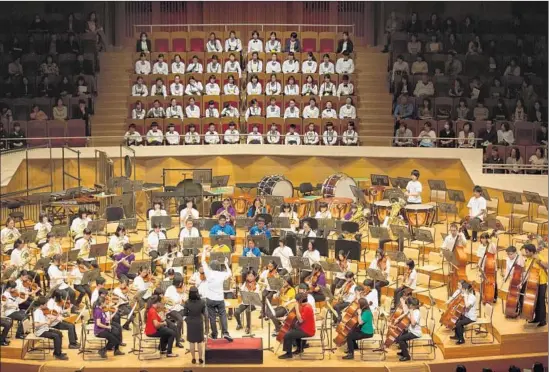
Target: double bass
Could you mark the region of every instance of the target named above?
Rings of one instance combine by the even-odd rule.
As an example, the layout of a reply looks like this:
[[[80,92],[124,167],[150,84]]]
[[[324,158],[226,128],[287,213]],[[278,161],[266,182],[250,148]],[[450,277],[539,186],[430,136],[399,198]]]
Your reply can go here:
[[[533,258],[526,273],[525,280],[522,286],[524,289],[524,295],[521,314],[521,318],[531,321],[534,320],[535,310],[537,299],[540,276],[539,272],[539,268],[535,267],[534,266],[538,258]]]
[[[452,293],[457,289],[457,285],[460,280],[467,280],[466,266],[468,262],[467,252],[465,246],[462,245],[460,241],[460,235],[459,235],[463,228],[463,227],[458,230],[458,235],[456,238],[452,251],[454,252],[456,260],[456,265],[453,269],[450,275],[449,280],[449,292]]]
[[[358,326],[359,322],[358,311],[360,307],[358,300],[356,300],[347,307],[341,321],[338,325],[336,329],[337,336],[333,340],[335,344],[339,347],[344,345],[350,332],[351,332]]]
[[[482,277],[481,289],[482,295],[482,303],[485,304],[489,303],[493,303],[495,297],[496,291],[496,271],[497,273],[496,261],[497,259],[496,254],[487,252],[489,251],[487,250],[484,255],[479,266],[482,266],[482,262],[484,265],[484,269],[479,269]]]
[[[521,265],[517,264],[517,260],[519,259],[519,255],[517,254],[511,269],[507,275],[504,279],[504,283],[511,277],[507,294],[505,308],[505,316],[509,318],[517,318],[520,313],[519,304],[519,300],[521,295],[521,291],[523,268]]]

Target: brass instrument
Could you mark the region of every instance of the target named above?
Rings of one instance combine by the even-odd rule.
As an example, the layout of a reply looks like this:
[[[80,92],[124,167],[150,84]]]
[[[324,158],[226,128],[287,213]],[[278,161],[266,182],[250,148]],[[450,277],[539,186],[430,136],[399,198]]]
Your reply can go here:
[[[9,229],[9,231],[6,236],[2,243],[4,246],[4,250],[12,249],[15,242],[15,241],[21,237],[21,235],[18,230],[14,229]]]
[[[90,241],[86,241],[82,247],[81,247],[79,252],[77,258],[84,259],[88,258],[90,251]]]
[[[399,218],[400,212],[402,208],[406,206],[407,202],[402,198],[398,198],[398,200],[391,202],[391,210],[389,216],[386,217],[382,225],[384,227],[388,228],[388,232],[389,236],[392,240],[397,240],[399,236],[395,236],[390,228],[391,225],[406,226],[406,225],[403,219]]]
[[[41,242],[46,240],[47,235],[51,230],[52,229],[51,224],[47,223],[48,224],[42,223],[40,228],[38,230],[36,237],[36,242]]]
[[[60,243],[55,242],[57,243],[51,244],[50,245],[49,244],[47,253],[45,257],[51,258],[55,255],[62,252]]]

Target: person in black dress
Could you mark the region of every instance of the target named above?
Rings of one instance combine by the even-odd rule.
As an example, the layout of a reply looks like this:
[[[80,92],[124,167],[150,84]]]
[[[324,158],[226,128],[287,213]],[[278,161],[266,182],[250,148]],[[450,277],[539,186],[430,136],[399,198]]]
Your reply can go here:
[[[205,314],[205,310],[206,306],[204,301],[201,299],[197,288],[194,286],[189,289],[189,298],[185,305],[183,312],[187,323],[187,339],[190,344],[190,350],[192,354],[192,363],[196,364],[196,348],[198,349],[199,359],[198,358],[200,364],[204,363],[202,356],[202,344],[204,340],[204,321],[203,317]]]

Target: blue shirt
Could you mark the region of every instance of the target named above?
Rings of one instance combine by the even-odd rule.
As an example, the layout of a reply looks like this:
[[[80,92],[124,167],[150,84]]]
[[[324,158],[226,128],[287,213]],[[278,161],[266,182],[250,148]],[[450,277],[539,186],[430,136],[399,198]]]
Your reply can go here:
[[[412,116],[414,108],[412,104],[407,104],[403,105],[401,104],[397,104],[395,109],[394,114],[395,117],[399,116],[402,118],[407,118]]]
[[[257,226],[253,226],[249,231],[252,236],[264,234],[267,238],[268,239],[272,238],[271,237],[271,233],[270,230],[266,227],[265,227],[262,229],[261,229]]]
[[[247,247],[243,249],[243,253],[242,256],[245,257],[251,252],[254,256],[259,257],[261,254],[261,252],[259,248],[258,247],[254,247],[253,250]]]
[[[235,232],[234,228],[230,225],[226,224],[223,228],[221,225],[217,224],[218,225],[213,226],[211,230],[210,231],[210,237],[215,236],[222,235],[219,233],[223,232],[225,236],[226,235],[228,236],[232,236],[236,235]]]

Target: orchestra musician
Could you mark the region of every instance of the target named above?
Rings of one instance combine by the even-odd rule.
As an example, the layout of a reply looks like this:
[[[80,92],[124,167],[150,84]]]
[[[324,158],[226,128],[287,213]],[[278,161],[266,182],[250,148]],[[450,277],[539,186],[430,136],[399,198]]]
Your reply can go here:
[[[134,279],[132,285],[133,290],[137,291],[137,293],[145,291],[145,292],[141,298],[140,302],[140,306],[143,306],[143,301],[148,299],[152,294],[152,290],[149,288],[152,288],[152,282],[150,272],[147,267],[141,266],[138,270],[138,275]]]
[[[190,218],[184,221],[184,225],[181,229],[179,236],[180,244],[183,248],[183,242],[185,238],[193,238],[200,237],[201,235],[200,231],[195,227],[194,228],[194,223],[193,219]]]
[[[16,285],[16,289],[20,295],[18,300],[19,304],[19,309],[23,310],[27,310],[31,306],[33,298],[38,295],[41,291],[40,287],[32,280],[35,279],[31,276],[27,270],[21,270],[19,274],[19,278],[15,280]]]
[[[202,297],[205,295],[206,283],[206,278],[204,272],[203,266],[199,266],[197,271],[195,271],[192,275],[189,280],[189,285],[193,286],[197,288],[200,296]]]
[[[149,231],[155,227],[151,227],[151,218],[154,217],[162,216],[166,216],[168,215],[166,211],[163,207],[163,203],[159,200],[155,200],[153,203],[153,208],[149,210],[148,215],[147,224],[147,228]]]
[[[270,260],[267,265],[265,269],[260,273],[258,283],[265,286],[262,292],[262,302],[261,317],[266,317],[266,300],[272,301],[272,299],[277,291],[271,289],[270,285],[267,278],[278,278],[279,276],[278,270],[278,266],[274,260]]]
[[[206,309],[205,302],[200,298],[199,290],[193,286],[189,289],[189,298],[184,307],[183,314],[187,323],[187,340],[190,344],[190,351],[192,355],[192,364],[196,364],[196,349],[198,349],[199,359],[198,358],[199,364],[203,364],[204,362],[202,358],[202,344],[204,340],[204,318]]]
[[[453,300],[457,298],[457,296],[464,294],[463,285],[467,283],[465,280],[459,280],[457,283],[457,287],[453,294],[451,295],[445,303],[446,305],[450,304]]]
[[[12,217],[8,217],[6,221],[5,226],[0,232],[0,242],[2,245],[4,254],[10,255],[12,250],[13,250],[14,242],[22,236],[15,226],[15,221]]]
[[[59,360],[68,360],[68,356],[62,352],[62,334],[56,329],[52,329],[51,325],[55,323],[55,319],[46,317],[44,313],[47,309],[47,298],[42,296],[37,300],[38,307],[34,310],[33,314],[34,330],[35,328],[34,334],[39,337],[47,338],[52,340],[54,345],[54,350],[53,354],[55,358]]]
[[[289,272],[291,272],[292,268],[291,266],[290,257],[294,256],[294,254],[291,248],[286,245],[286,242],[284,238],[280,238],[279,241],[279,247],[275,248],[272,254],[274,258],[275,257],[280,257],[281,263],[282,268],[288,271]]]
[[[272,312],[270,307],[267,307],[266,314],[269,319],[273,322],[274,326],[274,330],[273,337],[276,337],[283,323],[278,319],[287,315],[290,308],[289,305],[295,301],[296,292],[290,275],[285,275],[281,277],[283,281],[283,285],[279,292],[275,292],[273,298],[279,298],[279,305],[273,309],[274,313]]]
[[[70,228],[71,235],[73,236],[75,242],[80,239],[83,235],[84,229],[86,229],[88,224],[92,218],[88,217],[88,213],[84,208],[80,208],[78,212],[78,216],[72,221]]]
[[[306,237],[312,238],[316,237],[316,232],[312,230],[310,225],[309,221],[303,221],[302,230],[299,231],[299,235],[303,235],[301,236]]]
[[[105,296],[100,296],[93,305],[94,335],[97,337],[106,339],[107,343],[105,348],[102,348],[98,351],[100,358],[107,359],[107,350],[114,350],[114,356],[124,355],[125,353],[120,350],[120,347],[122,343],[122,336],[120,332],[120,328],[115,327],[112,323],[107,311],[108,307]]]
[[[124,276],[128,278],[133,280],[137,275],[129,272],[132,263],[136,258],[133,252],[133,245],[129,243],[125,243],[123,246],[123,250],[119,253],[115,254],[114,258],[115,272],[116,278],[120,279]]]
[[[473,189],[473,195],[469,201],[467,205],[469,212],[470,224],[474,220],[483,221],[486,215],[487,211],[487,206],[486,199],[482,195],[482,188],[476,184]],[[472,241],[475,242],[477,241],[477,231],[472,231]],[[467,240],[471,239],[470,238],[469,232],[464,228],[464,233]]]
[[[31,253],[26,243],[21,240],[22,239],[17,239],[14,243],[14,248],[11,253],[10,258],[10,267],[15,267],[19,270],[26,269],[30,277],[33,278],[36,285],[40,286],[40,278],[37,273],[28,269],[32,266],[30,265],[31,257]]]
[[[245,333],[248,334],[250,333],[251,321],[251,312],[256,309],[254,305],[246,305],[242,303],[235,311],[234,315],[236,319],[237,323],[236,331],[242,329],[241,314],[246,311],[246,320]],[[256,272],[252,269],[246,273],[246,279],[240,288],[240,292],[252,292],[260,294],[260,287],[256,281],[257,277]]]
[[[156,260],[159,256],[158,249],[160,240],[166,239],[166,235],[161,229],[161,224],[153,224],[153,230],[149,234],[147,239],[148,245],[148,251],[147,253],[151,260],[151,271],[153,274],[156,272],[157,260]]]
[[[498,267],[497,258],[495,260],[494,258],[495,270],[493,274],[489,279],[490,274],[485,271],[486,261],[486,255],[487,253],[495,255],[494,257],[497,257],[497,248],[495,244],[490,240],[490,235],[487,233],[482,233],[480,237],[480,242],[477,248],[477,255],[479,258],[479,273],[481,276],[481,281],[489,280],[491,282],[495,284],[495,289],[494,294],[493,303],[497,302],[498,295],[497,274]]]
[[[49,312],[48,317],[51,317],[52,321],[48,326],[57,330],[64,330],[68,331],[69,345],[69,349],[77,349],[81,346],[78,342],[75,325],[65,320],[62,318],[68,316],[65,309],[65,305],[68,299],[65,296],[64,298],[62,293],[56,290],[53,295],[48,301],[46,305]]]
[[[278,357],[280,359],[292,359],[294,353],[302,353],[302,339],[306,337],[311,337],[315,335],[316,329],[314,313],[314,308],[307,302],[307,296],[303,293],[296,295],[297,305],[295,309],[295,313],[297,318],[297,326],[289,331],[284,335],[283,348],[284,354]],[[297,344],[297,350],[293,351],[292,349],[294,344]]]
[[[16,332],[15,339],[24,339],[25,335],[24,336],[23,321],[29,317],[25,312],[19,309],[19,302],[20,300],[19,293],[16,288],[16,284],[15,281],[10,280],[6,283],[4,291],[2,294],[2,316],[9,318],[13,321],[18,321],[18,326]]]
[[[449,227],[449,233],[444,239],[442,245],[440,249],[452,251],[455,246],[460,245],[464,246],[467,244],[467,240],[463,232],[459,231],[458,225],[455,223],[451,223]],[[456,239],[460,239],[456,244]]]
[[[109,241],[107,257],[111,257],[118,254],[122,252],[124,245],[129,243],[129,238],[126,234],[126,228],[122,225],[118,225],[115,232],[111,237]]]
[[[233,225],[236,218],[236,211],[234,207],[232,206],[231,201],[231,200],[227,198],[223,200],[222,205],[216,212],[215,214],[215,218],[219,218],[222,214],[229,222],[229,224]]]
[[[339,250],[336,261],[342,272],[337,272],[334,278],[331,288],[331,292],[334,293],[336,289],[338,289],[347,281],[345,276],[349,268],[350,260],[348,260],[346,255],[343,250]]]
[[[178,357],[178,355],[173,353],[172,349],[176,336],[176,332],[168,326],[167,321],[159,314],[163,314],[163,308],[164,306],[160,297],[155,295],[151,298],[146,314],[145,334],[149,337],[153,337],[160,338],[160,353],[165,355],[169,358]]]
[[[11,330],[13,323],[13,322],[10,318],[2,316],[1,318],[0,316],[0,327],[2,328],[2,332],[0,334],[0,346],[10,346],[10,341],[6,339]]]
[[[334,310],[336,311],[337,315],[333,313],[333,322],[337,324],[341,321],[341,317],[342,311],[350,305],[355,300],[356,296],[355,290],[356,286],[354,278],[354,273],[348,270],[345,274],[345,283],[333,294],[337,302],[334,306]]]
[[[258,217],[254,226],[252,226],[249,232],[251,236],[261,235],[265,235],[267,239],[271,239],[271,233],[270,229],[266,226],[266,222],[264,218],[262,217]]]
[[[381,271],[386,280],[379,280],[375,282],[374,286],[377,293],[378,298],[377,299],[378,303],[381,303],[381,289],[384,287],[390,285],[388,280],[390,273],[391,261],[389,257],[383,249],[378,249],[376,252],[375,258],[370,264],[369,268],[372,269]]]
[[[455,335],[449,338],[453,340],[457,340],[456,344],[460,345],[465,343],[464,336],[464,327],[469,324],[475,322],[477,318],[477,303],[476,299],[475,292],[472,285],[466,282],[461,284],[462,290],[461,288],[462,293],[460,294],[464,297],[465,307],[465,312],[461,315],[460,319],[456,322],[455,331]]]
[[[164,255],[157,258],[156,261],[161,264],[164,270],[171,269],[176,258],[183,257],[182,253],[179,249],[177,245],[173,244],[169,244],[166,252]],[[176,267],[172,270],[182,273],[183,271],[183,267]]]
[[[99,276],[95,279],[96,285],[96,286],[93,291],[91,297],[91,303],[94,304],[102,294],[106,294],[107,290],[105,288],[106,280],[103,276]]]
[[[40,254],[42,258],[46,258],[46,257],[50,258],[57,254],[61,254],[63,253],[61,245],[56,241],[56,235],[50,232],[46,236],[46,240],[43,245],[42,243],[41,249],[41,253]]]
[[[501,275],[505,278],[511,276],[511,272],[514,268],[514,265],[518,265],[524,268],[525,264],[524,257],[518,253],[515,246],[510,246],[506,248],[506,255],[507,253],[505,271],[504,273],[502,270]]]
[[[247,245],[243,250],[242,257],[259,257],[261,256],[261,252],[259,248],[255,246],[255,242],[253,239],[249,238],[247,241]]]
[[[250,218],[254,218],[258,216],[260,214],[264,214],[268,213],[266,207],[264,206],[261,198],[255,198],[252,204],[248,210],[247,213],[247,217]]]
[[[539,275],[538,290],[534,313],[534,319],[528,323],[538,323],[537,327],[543,327],[547,325],[546,318],[546,297],[548,277],[548,266],[547,259],[538,254],[536,247],[530,243],[523,246],[525,257],[525,263],[524,267],[527,269],[530,268],[539,270]],[[525,284],[528,280],[527,275],[524,279]]]
[[[294,211],[293,210],[291,205],[287,203],[281,204],[279,217],[288,218],[289,218],[290,222],[290,227],[292,231],[296,231],[299,225],[299,219],[298,214]]]
[[[185,288],[182,277],[175,277],[171,285],[167,288],[164,294],[164,301],[166,309],[166,321],[171,320],[175,324],[170,328],[175,328],[176,332],[176,345],[179,349],[183,347],[181,336],[183,332],[183,303],[187,300],[187,295],[185,292]]]
[[[407,300],[400,298],[400,303],[403,309],[402,315],[395,320],[395,324],[401,321],[404,317],[408,317],[410,320],[410,324],[406,331],[405,331],[394,340],[399,344],[401,351],[396,354],[400,356],[399,361],[407,361],[411,360],[408,348],[408,341],[422,336],[422,331],[420,323],[421,316],[419,308],[419,299],[412,297],[408,297]]]
[[[405,196],[407,196],[407,204],[422,204],[422,199],[421,195],[422,191],[422,186],[418,179],[420,175],[419,171],[414,169],[411,173],[411,180],[407,183],[406,187]]]
[[[66,282],[67,274],[65,270],[65,272],[61,271],[60,266],[62,255],[54,255],[47,271],[50,281],[50,286],[53,287],[59,285],[58,290],[62,292],[64,297],[68,297],[72,306],[71,312],[78,313],[78,309],[74,306],[75,302],[75,292]]]
[[[47,234],[51,232],[52,228],[52,225],[49,220],[47,214],[41,213],[39,217],[39,222],[35,223],[34,230],[37,231],[36,239],[36,243],[39,248],[43,248],[42,247],[47,241]]]
[[[320,202],[319,205],[319,210],[316,212],[315,217],[317,219],[331,219],[332,217],[331,213],[328,207],[328,204],[324,202]]]
[[[322,288],[326,287],[326,279],[324,271],[322,267],[319,263],[314,263],[312,266],[312,271],[310,275],[303,282],[309,286],[309,290],[315,301],[316,302],[320,302],[325,301],[325,296],[322,292]]]
[[[358,327],[353,330],[348,334],[347,339],[347,355],[341,358],[345,360],[350,359],[354,359],[354,350],[358,348],[357,340],[365,339],[373,337],[374,331],[373,319],[373,315],[371,310],[368,304],[368,302],[365,298],[361,298],[358,300],[360,311],[360,315]]]
[[[368,301],[368,305],[371,311],[374,313],[376,312],[379,306],[379,297],[378,292],[372,279],[365,279],[363,283],[362,293],[362,297]]]
[[[135,317],[135,311],[132,312],[132,308],[130,306],[130,299],[129,297],[131,290],[129,286],[129,281],[128,277],[121,276],[119,280],[119,285],[113,290],[113,294],[117,299],[117,314],[120,318],[124,316],[129,316],[126,321],[122,327],[125,330],[130,330],[130,325],[133,321]]]
[[[210,231],[210,237],[221,236],[226,235],[224,236],[229,236],[233,243],[236,238],[236,233],[234,229],[231,225],[227,223],[227,218],[224,214],[220,214],[218,218],[218,224],[213,226],[211,230]]]
[[[76,241],[73,250],[79,250],[78,257],[90,263],[95,261],[95,258],[89,258],[90,249],[92,243],[91,230],[87,228],[84,228],[82,237]]]
[[[396,307],[400,301],[401,297],[412,292],[416,288],[417,282],[417,272],[415,268],[415,264],[414,260],[410,259],[405,262],[407,267],[403,277],[403,282],[401,286],[396,289],[394,297],[394,306]]]
[[[91,298],[92,294],[91,289],[89,284],[82,284],[82,280],[84,273],[89,270],[98,268],[97,264],[93,264],[89,266],[87,262],[82,259],[78,258],[75,265],[73,265],[71,271],[69,272],[69,276],[72,280],[72,285],[75,290],[79,292],[78,296],[75,301],[75,306],[78,308],[86,294],[91,304]]]
[[[199,219],[199,214],[198,210],[194,208],[194,204],[192,199],[186,199],[185,202],[185,208],[182,208],[180,212],[180,221],[185,222],[190,219],[193,220]]]
[[[320,252],[315,248],[314,244],[314,240],[310,239],[308,242],[307,250],[303,253],[302,257],[305,258],[309,259],[309,264],[310,262],[311,267],[316,263],[320,262]],[[305,278],[309,276],[312,270],[307,268],[302,270],[301,277],[301,282],[304,282]]]

